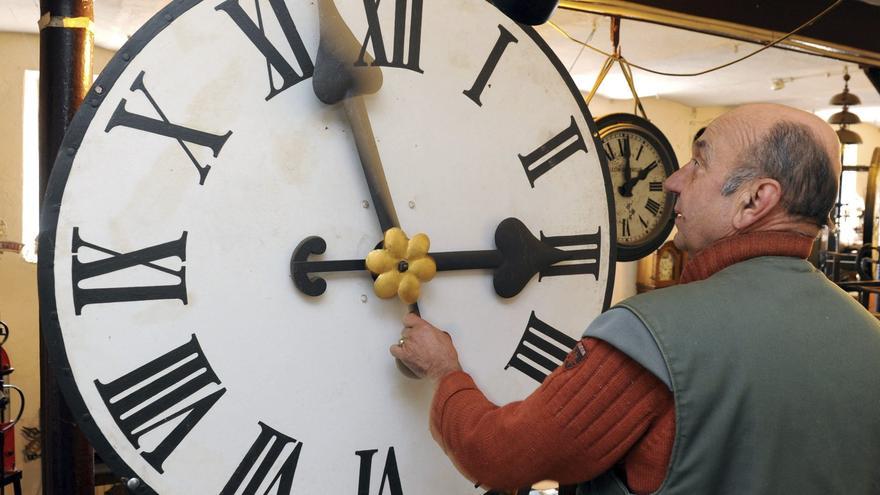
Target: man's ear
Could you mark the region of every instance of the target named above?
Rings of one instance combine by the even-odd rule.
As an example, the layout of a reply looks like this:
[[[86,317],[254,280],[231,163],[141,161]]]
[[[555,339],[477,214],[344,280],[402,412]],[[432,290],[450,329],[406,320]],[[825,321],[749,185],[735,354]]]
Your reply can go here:
[[[780,184],[773,178],[759,178],[746,185],[745,194],[740,197],[741,201],[733,218],[733,226],[738,230],[743,230],[755,224],[772,212],[780,204],[782,193]]]

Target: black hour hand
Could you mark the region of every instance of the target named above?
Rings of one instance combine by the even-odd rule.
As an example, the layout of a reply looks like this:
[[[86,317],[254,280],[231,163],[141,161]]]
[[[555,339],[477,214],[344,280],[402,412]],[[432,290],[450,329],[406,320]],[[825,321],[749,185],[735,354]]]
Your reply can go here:
[[[438,271],[481,269],[493,269],[493,287],[499,296],[509,298],[517,296],[534,276],[563,261],[576,259],[577,252],[558,249],[536,238],[522,222],[515,218],[507,218],[498,225],[495,232],[496,250],[489,250],[428,253],[434,260]],[[308,261],[310,255],[323,253],[327,245],[320,237],[312,236],[302,241],[293,253],[290,264],[291,276],[296,287],[302,292],[311,296],[321,295],[326,289],[326,280],[313,274],[343,271],[366,271],[364,259],[350,260]]]

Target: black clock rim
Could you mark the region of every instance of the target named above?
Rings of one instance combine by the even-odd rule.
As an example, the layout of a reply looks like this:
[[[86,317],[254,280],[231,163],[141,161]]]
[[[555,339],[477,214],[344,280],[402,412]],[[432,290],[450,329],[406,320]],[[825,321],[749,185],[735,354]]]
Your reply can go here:
[[[174,0],[141,26],[114,55],[95,80],[74,117],[62,142],[49,179],[40,216],[40,233],[38,247],[38,288],[41,340],[63,396],[77,424],[104,461],[116,475],[122,478],[138,478],[141,483],[132,493],[150,495],[158,493],[127,464],[115,450],[90,414],[72,374],[58,317],[55,299],[54,258],[58,218],[65,188],[79,146],[102,102],[122,73],[148,43],[179,17],[205,0]],[[571,92],[590,131],[596,150],[600,149],[596,126],[579,90],[565,67],[533,27],[516,23],[531,38],[553,65]],[[613,195],[608,167],[602,153],[597,153],[605,182],[608,213],[609,239],[616,241]],[[605,294],[602,307],[603,311],[609,307],[614,282],[616,242],[610,242]],[[94,90],[98,87],[102,88],[100,94]]]
[[[612,113],[601,117],[595,121],[598,129],[597,139],[601,140],[605,136],[612,132],[624,130],[638,134],[646,139],[658,152],[667,177],[671,176],[679,167],[675,152],[668,140],[659,128],[646,119],[635,114],[621,113]],[[663,216],[652,234],[643,242],[632,244],[621,244],[615,235],[614,239],[617,246],[617,261],[622,262],[636,261],[648,255],[659,248],[668,237],[675,223],[674,206],[675,198],[673,193],[666,193],[664,203],[665,207]],[[615,228],[617,223],[615,206],[614,211],[614,222]],[[616,191],[612,189],[612,199],[616,200]],[[600,153],[603,158],[605,153]]]

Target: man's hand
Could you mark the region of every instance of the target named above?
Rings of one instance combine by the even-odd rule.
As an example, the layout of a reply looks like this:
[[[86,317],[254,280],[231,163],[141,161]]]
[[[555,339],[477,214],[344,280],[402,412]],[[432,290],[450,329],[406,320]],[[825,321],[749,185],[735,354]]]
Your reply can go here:
[[[391,346],[390,351],[393,356],[401,361],[420,378],[426,377],[435,381],[452,372],[461,370],[456,349],[449,334],[437,328],[413,313],[409,313],[403,319],[404,327],[400,343]]]

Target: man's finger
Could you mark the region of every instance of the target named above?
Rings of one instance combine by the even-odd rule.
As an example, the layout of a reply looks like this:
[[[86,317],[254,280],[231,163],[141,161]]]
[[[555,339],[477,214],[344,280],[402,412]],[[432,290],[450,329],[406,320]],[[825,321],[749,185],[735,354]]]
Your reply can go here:
[[[416,325],[423,320],[419,316],[414,313],[407,313],[403,318],[403,322],[406,327],[411,327]]]

